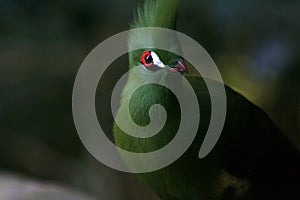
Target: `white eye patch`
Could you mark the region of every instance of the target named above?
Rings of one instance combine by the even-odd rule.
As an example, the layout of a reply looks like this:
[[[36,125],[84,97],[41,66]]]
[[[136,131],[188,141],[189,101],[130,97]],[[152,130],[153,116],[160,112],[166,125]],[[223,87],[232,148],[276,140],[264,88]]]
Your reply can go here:
[[[155,52],[151,52],[151,55],[153,59],[153,64],[161,68],[165,68],[166,67],[163,62],[162,62],[158,56]]]

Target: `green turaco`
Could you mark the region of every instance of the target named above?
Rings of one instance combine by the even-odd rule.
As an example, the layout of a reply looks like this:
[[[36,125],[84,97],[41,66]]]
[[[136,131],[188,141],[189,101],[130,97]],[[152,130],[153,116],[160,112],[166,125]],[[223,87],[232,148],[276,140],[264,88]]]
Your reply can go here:
[[[187,65],[183,58],[170,52],[150,47],[129,52],[129,61],[130,69],[137,69],[130,73],[122,94],[121,104],[117,116],[126,124],[129,119],[122,116],[125,108],[125,104],[133,87],[143,80],[153,79],[157,82],[163,83],[169,81],[168,77],[175,73],[182,74],[182,79],[187,79],[192,86],[199,101],[200,120],[197,134],[191,145],[182,156],[170,165],[156,171],[138,174],[140,178],[155,191],[161,200],[194,200],[241,199],[300,199],[300,165],[298,152],[276,127],[265,113],[241,95],[226,86],[227,106],[226,121],[220,137],[212,151],[205,157],[200,160],[198,153],[206,133],[211,113],[211,102],[206,85],[200,75],[188,75],[187,70]],[[138,153],[151,152],[161,148],[170,142],[175,135],[180,123],[181,112],[179,103],[175,95],[167,88],[158,84],[147,84],[135,91],[129,102],[130,116],[135,123],[141,126],[145,126],[150,123],[149,110],[152,105],[159,104],[163,106],[167,113],[167,118],[163,127],[156,135],[148,138],[133,137],[140,134],[137,129],[131,128],[131,135],[127,134],[115,123],[114,128],[115,143],[124,150]],[[180,0],[146,0],[143,6],[137,9],[136,17],[132,24],[132,28],[149,27],[161,27],[175,30],[178,4]],[[146,36],[133,34],[129,36],[129,46],[133,48],[135,44],[142,43],[154,45],[164,43],[155,34]],[[181,48],[175,38],[172,43],[166,44],[172,50]],[[184,95],[185,86],[180,81],[175,84]],[[152,75],[162,70],[166,72],[156,76]]]

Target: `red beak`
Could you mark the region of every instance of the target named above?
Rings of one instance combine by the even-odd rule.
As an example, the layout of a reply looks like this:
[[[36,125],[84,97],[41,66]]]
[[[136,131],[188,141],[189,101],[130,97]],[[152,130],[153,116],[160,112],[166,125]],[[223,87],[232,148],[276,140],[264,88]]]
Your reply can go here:
[[[182,73],[188,73],[188,70],[186,65],[184,61],[182,60],[184,59],[179,59],[175,68],[174,69],[179,72]]]

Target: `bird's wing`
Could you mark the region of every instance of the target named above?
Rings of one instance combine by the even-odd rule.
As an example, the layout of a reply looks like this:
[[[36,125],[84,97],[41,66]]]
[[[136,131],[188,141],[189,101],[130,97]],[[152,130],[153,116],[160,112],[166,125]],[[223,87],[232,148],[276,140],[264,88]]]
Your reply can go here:
[[[266,190],[273,190],[280,189],[288,187],[291,191],[296,188],[300,189],[300,155],[298,151],[280,130],[276,126],[265,112],[229,87],[225,85],[227,100],[227,111],[225,124],[220,137],[216,145],[208,157],[214,159],[229,173],[236,177],[247,180],[256,185],[261,185]],[[204,83],[199,76],[189,76],[187,78],[193,87],[201,103],[201,99],[209,97],[208,89],[202,84]]]

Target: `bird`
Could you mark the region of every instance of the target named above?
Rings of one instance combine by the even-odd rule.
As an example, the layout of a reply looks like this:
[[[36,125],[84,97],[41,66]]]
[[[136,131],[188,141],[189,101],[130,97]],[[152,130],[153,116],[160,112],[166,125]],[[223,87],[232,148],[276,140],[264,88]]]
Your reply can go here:
[[[175,161],[169,165],[155,171],[137,174],[157,195],[162,200],[182,200],[259,199],[300,199],[300,159],[299,152],[263,110],[225,84],[227,107],[226,118],[222,132],[215,146],[207,156],[201,159],[197,157],[209,123],[211,112],[211,104],[207,87],[203,78],[198,74],[188,74],[189,67],[183,57],[165,50],[154,48],[150,47],[129,52],[129,69],[137,69],[130,73],[127,82],[123,89],[117,117],[125,124],[131,120],[124,116],[125,103],[130,97],[129,106],[131,119],[140,126],[145,126],[150,123],[149,110],[153,104],[159,104],[163,106],[168,114],[163,128],[157,134],[148,138],[142,138],[131,136],[140,134],[137,130],[129,127],[130,135],[125,132],[116,122],[113,127],[115,145],[128,151],[141,153],[154,151],[169,143],[175,135],[180,122],[180,105],[174,94],[167,88],[158,84],[148,84],[136,90],[133,95],[129,95],[133,88],[142,80],[157,81],[163,83],[169,81],[168,76],[177,73],[189,82],[193,89],[199,102],[199,109],[201,118],[196,136],[189,148]],[[143,4],[136,9],[135,17],[131,25],[132,29],[147,27],[158,27],[176,30],[177,13],[179,5],[179,0],[145,0]],[[139,43],[153,44],[165,43],[154,35],[147,36],[131,34],[128,40],[128,45],[132,47]],[[175,40],[169,45],[170,50],[181,49],[179,42]],[[180,82],[176,82],[177,89],[184,91],[186,86]],[[162,75],[152,76],[160,71],[164,71]]]

